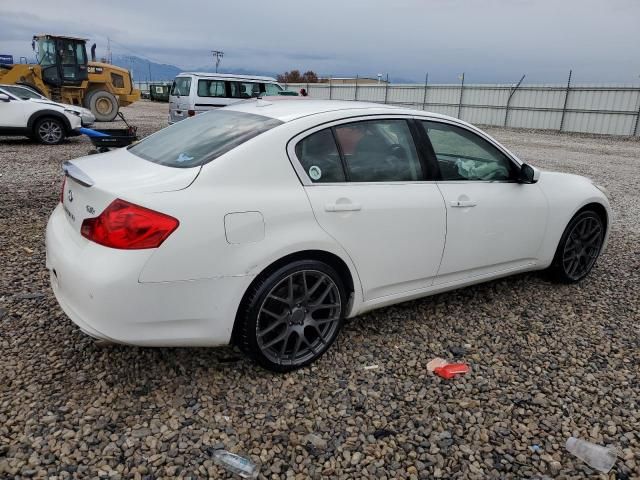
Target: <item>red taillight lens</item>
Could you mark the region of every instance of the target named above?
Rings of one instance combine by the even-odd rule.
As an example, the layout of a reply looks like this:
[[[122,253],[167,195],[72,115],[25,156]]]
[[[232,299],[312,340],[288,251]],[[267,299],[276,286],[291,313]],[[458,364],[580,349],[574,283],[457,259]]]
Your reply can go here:
[[[193,110],[188,110],[187,113],[189,117],[191,117],[195,116],[195,111]]]
[[[86,238],[92,241],[105,246],[118,249],[143,249],[159,247],[163,242],[179,225],[179,221],[172,217],[125,201],[117,198],[97,217],[84,219],[81,228],[81,234]]]
[[[60,203],[63,203],[64,201],[64,193],[66,182],[66,174],[63,178],[60,195]]]

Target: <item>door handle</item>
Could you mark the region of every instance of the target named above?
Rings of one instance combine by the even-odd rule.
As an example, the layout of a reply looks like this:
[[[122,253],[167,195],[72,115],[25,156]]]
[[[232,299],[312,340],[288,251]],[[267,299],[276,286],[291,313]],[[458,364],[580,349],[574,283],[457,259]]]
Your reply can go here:
[[[325,206],[325,211],[330,212],[338,212],[355,211],[359,211],[362,209],[362,205],[357,203],[335,203],[331,204],[327,203]]]
[[[462,208],[475,207],[477,204],[477,202],[470,200],[457,200],[455,201],[451,201],[450,203],[451,207]]]

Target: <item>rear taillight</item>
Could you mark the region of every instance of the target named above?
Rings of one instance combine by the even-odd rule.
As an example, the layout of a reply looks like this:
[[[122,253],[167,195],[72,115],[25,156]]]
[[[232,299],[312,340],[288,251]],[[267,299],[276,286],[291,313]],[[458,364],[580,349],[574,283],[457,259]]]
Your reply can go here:
[[[60,203],[64,203],[64,193],[66,182],[66,174],[63,178],[63,180],[60,193]]]
[[[187,113],[189,117],[191,117],[195,116],[195,111],[193,110],[188,110]]]
[[[92,241],[105,246],[118,249],[143,249],[159,247],[163,242],[179,225],[179,221],[172,217],[125,201],[117,198],[97,217],[84,219],[81,228],[81,235]]]

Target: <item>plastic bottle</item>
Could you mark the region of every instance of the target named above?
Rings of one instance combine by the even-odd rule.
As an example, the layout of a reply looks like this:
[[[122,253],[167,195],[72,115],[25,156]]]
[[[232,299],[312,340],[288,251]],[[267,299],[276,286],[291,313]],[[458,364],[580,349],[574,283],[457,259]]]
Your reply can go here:
[[[574,437],[570,437],[565,444],[568,451],[583,461],[591,467],[601,472],[606,473],[610,471],[617,459],[617,454],[615,449],[601,446]]]
[[[216,463],[224,467],[228,470],[238,475],[243,478],[249,478],[254,479],[258,477],[259,471],[259,467],[248,459],[232,453],[228,451],[220,449],[213,452],[213,458]]]

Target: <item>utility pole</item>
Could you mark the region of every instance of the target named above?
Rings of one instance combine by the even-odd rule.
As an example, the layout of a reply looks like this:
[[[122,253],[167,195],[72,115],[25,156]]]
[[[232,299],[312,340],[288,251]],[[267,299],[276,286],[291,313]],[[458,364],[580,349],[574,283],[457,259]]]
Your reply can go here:
[[[216,50],[212,50],[212,54],[215,59],[215,69],[216,73],[218,72],[218,68],[221,61],[224,55],[223,51]]]
[[[107,55],[106,55],[108,63],[111,64],[112,64],[112,55],[110,43],[110,39],[111,38],[107,37],[108,42],[107,47]]]

